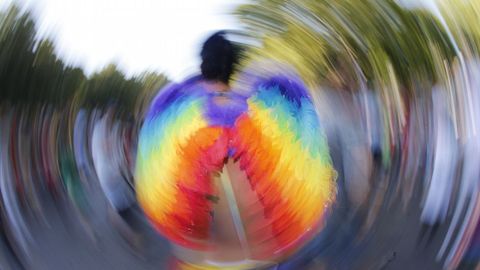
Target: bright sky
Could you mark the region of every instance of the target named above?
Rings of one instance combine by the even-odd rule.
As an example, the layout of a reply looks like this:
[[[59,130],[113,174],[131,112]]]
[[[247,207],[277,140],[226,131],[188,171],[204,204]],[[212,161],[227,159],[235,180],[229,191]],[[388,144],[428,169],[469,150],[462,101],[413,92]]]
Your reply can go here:
[[[235,6],[246,1],[237,0],[55,0],[18,0],[34,8],[38,19],[39,32],[50,36],[54,40],[60,56],[69,62],[82,66],[88,74],[100,69],[107,64],[113,62],[129,75],[138,73],[148,69],[164,72],[172,78],[179,80],[197,70],[199,63],[199,52],[200,46],[204,39],[214,31],[224,29],[238,29],[235,19],[228,14]],[[0,0],[0,7],[4,7],[13,0]]]

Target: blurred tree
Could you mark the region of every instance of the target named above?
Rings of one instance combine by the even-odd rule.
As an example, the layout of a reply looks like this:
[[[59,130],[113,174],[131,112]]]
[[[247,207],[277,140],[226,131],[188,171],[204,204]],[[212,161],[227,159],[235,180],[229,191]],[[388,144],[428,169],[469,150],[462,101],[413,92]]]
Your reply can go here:
[[[257,37],[261,45],[251,49],[246,62],[266,57],[273,57],[293,64],[309,84],[316,85],[331,78],[332,72],[341,73],[345,77],[356,78],[348,83],[358,89],[358,80],[362,78],[371,83],[376,77],[387,72],[378,72],[378,57],[374,55],[378,52],[387,56],[381,67],[386,71],[390,63],[401,84],[408,87],[415,80],[436,81],[436,76],[432,48],[437,48],[443,58],[449,61],[455,54],[452,45],[443,27],[434,15],[424,9],[410,10],[400,7],[395,0],[347,0],[343,1],[309,0],[277,1],[273,0],[253,0],[248,4],[242,5],[234,13],[244,24],[249,36]]]
[[[445,20],[445,22],[452,34],[457,44],[464,54],[468,55],[472,54],[478,57],[480,45],[480,28],[478,25],[480,10],[480,1],[476,0],[467,1],[451,0],[439,0],[438,5],[441,15]]]
[[[35,29],[34,24],[28,13],[22,14],[16,6],[12,6],[4,13],[0,13],[0,95],[3,101],[9,99],[12,103],[27,99],[28,95],[28,91],[29,77],[33,69],[32,65],[34,58],[33,50],[35,42]]]
[[[70,66],[57,56],[53,42],[47,39],[37,39],[35,24],[28,12],[21,12],[17,6],[13,5],[4,12],[0,12],[0,102],[8,102],[18,105],[48,104],[65,110],[65,106],[86,107],[91,109],[95,107],[116,106],[120,117],[140,117],[144,107],[153,96],[168,80],[164,75],[151,72],[145,72],[135,77],[128,78],[112,64],[88,78],[81,68]]]
[[[131,116],[140,117],[143,109],[138,107],[146,106],[150,102],[154,95],[164,84],[168,82],[167,78],[163,75],[152,72],[146,72],[137,77],[127,78],[115,65],[111,64],[91,77],[87,83],[84,105],[88,107],[116,106],[120,117],[129,117]]]
[[[147,71],[139,75],[137,78],[140,82],[142,86],[142,94],[138,96],[138,97],[135,101],[135,108],[134,113],[136,119],[143,119],[145,113],[149,105],[159,90],[169,82],[168,78],[162,74],[150,71]]]

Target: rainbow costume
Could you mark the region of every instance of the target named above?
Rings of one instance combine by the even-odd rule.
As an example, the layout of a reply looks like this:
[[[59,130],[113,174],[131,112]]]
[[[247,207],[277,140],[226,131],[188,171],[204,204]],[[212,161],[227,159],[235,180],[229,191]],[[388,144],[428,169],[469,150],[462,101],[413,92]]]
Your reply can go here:
[[[257,74],[249,77],[249,83],[225,93],[220,93],[208,90],[198,76],[181,83],[168,86],[154,100],[147,115],[140,134],[137,159],[136,182],[138,200],[152,224],[163,235],[177,245],[193,250],[210,250],[222,247],[211,242],[212,226],[216,217],[215,206],[218,202],[218,188],[214,180],[222,171],[227,161],[235,164],[246,176],[244,180],[232,179],[230,181],[247,181],[257,203],[244,204],[239,212],[244,240],[251,249],[248,260],[272,260],[292,253],[302,246],[317,233],[322,226],[325,212],[335,197],[335,173],[331,164],[327,143],[322,131],[311,97],[303,83],[297,77],[289,75],[261,76]]]

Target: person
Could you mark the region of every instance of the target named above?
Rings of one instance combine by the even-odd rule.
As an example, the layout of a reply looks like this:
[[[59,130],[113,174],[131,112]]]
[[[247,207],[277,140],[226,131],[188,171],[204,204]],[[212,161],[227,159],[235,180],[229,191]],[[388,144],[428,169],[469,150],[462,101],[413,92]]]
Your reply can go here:
[[[312,99],[303,83],[293,72],[264,63],[246,68],[232,81],[232,76],[238,62],[239,50],[227,37],[226,32],[220,31],[209,37],[203,44],[200,55],[202,60],[200,67],[201,74],[191,77],[180,83],[173,83],[161,90],[152,102],[140,132],[137,156],[135,180],[138,201],[153,226],[172,243],[175,262],[172,267],[176,269],[261,269],[272,266],[288,257],[321,229],[326,207],[331,203],[335,189],[333,183],[334,175],[328,150],[318,120]]]
[[[141,234],[135,230],[134,218],[135,195],[132,187],[122,173],[124,165],[122,152],[123,148],[120,139],[120,122],[115,119],[115,113],[113,107],[108,107],[104,115],[95,123],[92,136],[91,150],[94,166],[101,188],[107,199],[108,203],[107,209],[108,217],[110,221],[120,234],[136,252],[139,250],[142,240]]]
[[[422,225],[420,241],[424,238],[427,238],[427,244],[429,244],[435,235],[439,227],[447,219],[447,212],[451,202],[452,194],[452,189],[454,185],[455,173],[458,161],[458,142],[455,133],[454,125],[449,112],[448,103],[449,98],[448,94],[443,87],[437,86],[432,91],[432,125],[430,126],[433,137],[433,142],[429,151],[432,164],[432,172],[428,183],[426,183],[424,203],[420,218]]]
[[[252,191],[247,188],[246,181],[237,166],[231,160],[225,163],[225,168],[214,177],[213,181],[216,188],[216,194],[211,200],[215,203],[211,213],[214,217],[211,227],[213,232],[210,241],[221,246],[221,250],[206,252],[195,249],[190,249],[174,244],[174,253],[176,257],[175,268],[181,269],[195,265],[215,265],[219,267],[232,267],[247,268],[256,267],[264,263],[246,260],[248,250],[240,218],[240,203],[246,203],[246,198],[253,196]],[[197,85],[206,92],[208,108],[206,114],[213,126],[232,126],[235,120],[246,108],[246,98],[232,90],[231,83],[231,77],[238,60],[238,49],[226,37],[226,32],[220,31],[210,36],[204,43],[200,54],[202,62],[200,66],[201,74],[197,79]],[[241,189],[244,196],[233,195],[232,189]]]

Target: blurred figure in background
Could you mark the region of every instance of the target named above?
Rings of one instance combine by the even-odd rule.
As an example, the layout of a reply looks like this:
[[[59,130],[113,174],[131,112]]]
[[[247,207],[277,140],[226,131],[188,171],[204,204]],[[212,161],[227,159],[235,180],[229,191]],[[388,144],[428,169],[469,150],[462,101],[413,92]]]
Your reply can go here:
[[[135,202],[135,196],[132,188],[122,173],[125,169],[123,147],[120,134],[120,123],[115,116],[115,110],[109,106],[104,114],[94,125],[91,147],[94,165],[100,185],[109,203],[107,210],[109,215],[109,219],[118,231],[129,243],[135,250],[139,247],[141,239],[140,235],[136,233],[132,225],[132,213]]]
[[[455,176],[455,171],[457,167],[457,147],[458,143],[455,134],[455,128],[451,119],[449,109],[449,100],[448,95],[445,89],[435,87],[432,92],[432,103],[433,107],[431,116],[432,122],[430,126],[431,130],[431,138],[433,145],[430,151],[433,163],[431,179],[426,184],[426,195],[421,216],[422,228],[421,237],[426,236],[428,243],[434,235],[439,225],[445,221],[452,193],[452,189]]]
[[[440,259],[446,255],[446,265],[450,264],[454,260],[454,256],[459,254],[463,255],[466,251],[466,243],[470,242],[479,219],[478,206],[478,196],[480,176],[480,68],[480,64],[476,58],[467,62],[465,66],[457,65],[454,71],[454,78],[459,91],[461,90],[464,98],[463,102],[462,111],[464,118],[464,127],[462,151],[463,156],[463,160],[458,193],[456,197],[452,219],[437,258]]]

